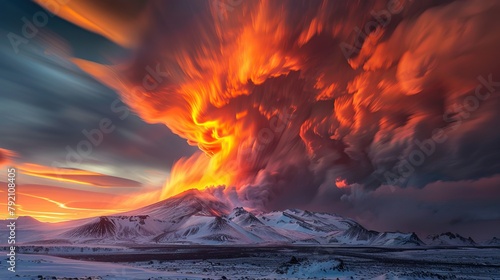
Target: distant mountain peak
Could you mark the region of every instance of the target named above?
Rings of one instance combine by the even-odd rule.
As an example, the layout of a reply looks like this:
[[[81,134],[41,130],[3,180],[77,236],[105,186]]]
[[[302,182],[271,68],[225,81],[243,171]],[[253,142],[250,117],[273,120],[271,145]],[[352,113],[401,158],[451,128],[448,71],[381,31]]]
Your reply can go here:
[[[237,207],[233,208],[232,214],[236,217],[240,216],[241,215],[249,213],[249,212],[242,207],[240,206],[241,207]]]
[[[428,235],[427,238],[429,245],[442,246],[475,246],[476,242],[470,237],[466,238],[456,233],[449,232],[445,232],[443,233],[431,235]]]
[[[496,237],[493,237],[493,238],[485,242],[484,245],[489,246],[500,246],[500,238]]]
[[[38,220],[33,217],[29,216],[19,216],[17,219],[18,222],[24,226],[27,225],[35,225],[44,224],[44,223]]]
[[[254,224],[263,224],[261,220],[257,218],[254,214],[246,210],[242,207],[235,207],[232,212],[228,215],[228,219],[232,221],[241,226],[246,226]]]

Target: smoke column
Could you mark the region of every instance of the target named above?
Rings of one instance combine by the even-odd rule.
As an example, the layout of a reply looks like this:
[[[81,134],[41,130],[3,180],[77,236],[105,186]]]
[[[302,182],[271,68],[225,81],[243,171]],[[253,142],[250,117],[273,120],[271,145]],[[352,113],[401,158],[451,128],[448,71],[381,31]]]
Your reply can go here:
[[[495,89],[500,83],[500,65],[496,60],[500,46],[500,1],[226,1],[150,1],[140,5],[133,1],[124,6],[116,4],[117,12],[105,8],[115,1],[71,1],[57,14],[133,50],[134,56],[111,67],[74,58],[80,67],[117,91],[125,102],[144,120],[165,125],[192,145],[197,145],[201,151],[176,162],[163,193],[162,199],[188,189],[224,186],[212,190],[259,208],[272,209],[306,203],[326,189],[332,189],[339,197],[355,185],[369,191],[385,184],[401,187],[423,187],[431,182],[475,179],[496,174],[500,169],[499,134],[493,131],[500,126],[497,114],[500,99]],[[48,7],[50,2],[39,1]],[[477,141],[478,134],[485,141]]]

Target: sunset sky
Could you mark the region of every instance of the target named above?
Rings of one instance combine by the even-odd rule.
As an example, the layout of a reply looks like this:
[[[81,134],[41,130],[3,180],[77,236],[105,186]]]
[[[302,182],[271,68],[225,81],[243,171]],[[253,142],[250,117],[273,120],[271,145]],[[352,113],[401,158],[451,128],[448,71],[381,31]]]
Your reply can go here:
[[[331,212],[355,219],[368,228],[386,231],[414,231],[422,235],[450,231],[482,240],[500,234],[500,96],[500,35],[500,2],[492,0],[401,1],[234,1],[216,0],[170,1],[125,1],[1,1],[0,8],[0,164],[4,170],[13,165],[18,171],[18,216],[28,215],[48,223],[121,212],[143,206],[193,188],[219,193],[233,203],[258,211],[292,208]],[[5,188],[1,190],[0,204],[7,202]],[[0,180],[6,182],[6,171],[0,173]]]
[[[157,124],[148,124],[127,109],[115,92],[96,81],[71,63],[69,55],[78,53],[78,57],[106,62],[110,60],[109,55],[118,57],[128,54],[126,50],[102,37],[85,30],[57,17],[51,17],[47,25],[39,29],[39,33],[26,44],[22,44],[17,55],[6,35],[12,32],[22,35],[23,17],[32,18],[35,13],[44,10],[31,1],[12,1],[1,3],[2,20],[0,24],[2,35],[0,50],[1,79],[0,110],[1,117],[0,124],[0,162],[5,166],[14,165],[19,169],[18,182],[22,187],[18,188],[19,215],[29,215],[44,221],[57,221],[92,216],[137,207],[130,201],[137,201],[140,205],[156,201],[168,175],[173,162],[183,156],[188,156],[197,150],[164,126]],[[101,119],[109,119],[116,128],[112,133],[105,134],[100,145],[92,145],[92,152],[83,158],[76,157],[79,142],[89,140],[81,131],[99,129]],[[6,172],[1,172],[0,179],[5,180]],[[112,111],[113,103],[118,110]],[[0,214],[5,217],[6,211]]]

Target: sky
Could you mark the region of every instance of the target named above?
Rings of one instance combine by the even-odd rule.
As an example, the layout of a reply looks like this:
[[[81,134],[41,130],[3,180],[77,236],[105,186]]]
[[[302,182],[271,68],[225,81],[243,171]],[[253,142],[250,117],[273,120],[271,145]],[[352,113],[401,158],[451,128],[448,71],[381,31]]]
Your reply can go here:
[[[152,203],[195,187],[216,193],[232,203],[257,211],[296,208],[337,213],[355,219],[368,228],[383,231],[413,231],[423,235],[452,231],[481,240],[500,235],[500,139],[498,111],[500,103],[500,66],[497,53],[500,4],[496,1],[394,1],[244,1],[234,0],[154,1],[5,1],[1,3],[0,46],[0,164],[18,168],[18,214],[53,222],[121,212]],[[0,179],[6,181],[6,171]]]
[[[117,94],[82,71],[70,61],[70,54],[80,58],[104,62],[116,57],[126,56],[128,51],[101,36],[87,31],[57,17],[50,17],[46,25],[38,29],[37,35],[20,45],[17,53],[12,46],[7,34],[23,34],[23,18],[32,19],[36,13],[44,10],[32,1],[4,1],[2,5],[0,52],[0,146],[2,150],[0,160],[18,167],[18,183],[19,215],[30,215],[45,221],[58,221],[114,212],[121,209],[130,209],[134,204],[126,205],[131,198],[146,196],[144,201],[150,201],[147,195],[154,197],[154,192],[161,188],[167,178],[172,165],[179,157],[191,155],[196,149],[162,125],[146,123],[124,105]],[[100,128],[100,122],[104,119],[109,119],[114,130],[110,133],[103,133],[102,141],[94,134],[97,145],[92,143],[90,150],[82,143],[89,139],[82,131],[90,132]],[[72,169],[81,173],[88,172],[89,174],[70,174]],[[1,177],[5,180],[6,172],[2,172]],[[67,207],[60,207],[63,202]]]

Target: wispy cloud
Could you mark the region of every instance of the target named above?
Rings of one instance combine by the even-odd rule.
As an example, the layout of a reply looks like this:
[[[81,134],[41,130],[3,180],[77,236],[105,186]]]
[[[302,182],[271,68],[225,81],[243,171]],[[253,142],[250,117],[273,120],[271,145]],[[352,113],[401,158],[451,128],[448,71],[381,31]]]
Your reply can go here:
[[[88,185],[99,187],[140,187],[141,183],[136,181],[124,178],[113,176],[103,174],[86,170],[66,168],[58,168],[50,167],[34,164],[22,164],[19,168],[21,172],[26,175],[59,181]]]

